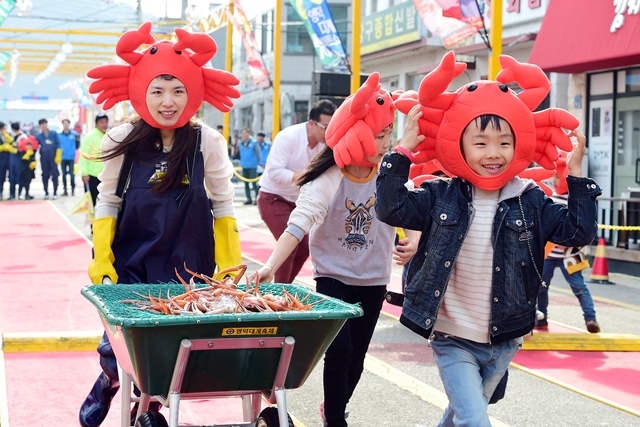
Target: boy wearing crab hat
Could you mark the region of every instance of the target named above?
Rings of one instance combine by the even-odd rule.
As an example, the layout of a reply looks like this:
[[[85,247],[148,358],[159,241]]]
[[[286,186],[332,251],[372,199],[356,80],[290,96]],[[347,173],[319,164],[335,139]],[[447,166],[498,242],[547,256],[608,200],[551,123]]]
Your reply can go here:
[[[546,241],[569,246],[580,246],[590,243],[596,235],[596,199],[601,190],[593,180],[583,177],[581,164],[586,140],[577,130],[565,135],[562,128],[575,129],[580,122],[564,110],[552,109],[531,113],[548,92],[549,81],[539,67],[520,63],[507,56],[500,56],[502,70],[495,81],[474,81],[453,92],[445,92],[451,81],[465,70],[465,64],[457,63],[450,51],[436,69],[424,78],[418,93],[405,93],[395,104],[408,115],[405,130],[396,152],[385,156],[377,182],[376,212],[381,221],[393,226],[422,231],[416,254],[408,264],[404,304],[400,322],[429,341],[449,400],[439,426],[490,426],[487,410],[488,401],[526,335],[534,328],[536,318],[535,297],[540,286],[545,286],[541,276]],[[533,161],[548,169],[555,168],[557,146],[571,152],[567,158],[569,197],[567,206],[553,202],[533,181],[516,177]],[[426,181],[413,191],[405,186],[411,162],[437,159],[455,178]],[[525,90],[518,95],[506,85],[514,80]],[[569,136],[577,137],[573,148]]]
[[[233,74],[203,66],[216,54],[217,46],[213,39],[205,34],[192,34],[180,29],[176,30],[177,42],[156,41],[151,34],[151,23],[147,22],[138,29],[126,32],[117,43],[116,52],[128,65],[103,65],[90,70],[87,75],[95,80],[90,87],[90,93],[99,93],[97,100],[106,110],[122,100],[130,100],[139,117],[112,129],[102,139],[101,153],[96,159],[104,162],[104,169],[99,176],[98,197],[93,225],[94,257],[89,266],[89,275],[93,283],[168,283],[176,280],[176,273],[188,280],[185,267],[213,278],[214,273],[241,264],[239,237],[233,209],[232,165],[226,153],[226,143],[219,133],[193,117],[204,100],[226,113],[240,95],[235,86],[240,82]],[[106,416],[112,399],[119,386],[114,354],[106,333],[98,348],[103,370],[80,410],[80,425],[94,427],[100,425]],[[143,44],[151,45],[141,53],[135,50]],[[145,413],[146,423],[158,415]],[[151,409],[157,411],[160,406],[155,402]]]
[[[373,206],[375,199],[375,178],[380,161],[389,147],[395,111],[392,94],[381,88],[379,73],[373,73],[359,90],[342,104],[333,115],[326,132],[327,147],[317,155],[298,181],[301,188],[296,207],[290,215],[287,229],[280,237],[272,254],[265,265],[258,272],[261,282],[269,281],[288,256],[309,232],[309,243],[317,291],[350,303],[359,303],[364,311],[363,317],[348,320],[325,353],[323,378],[324,398],[320,411],[324,426],[335,427],[347,427],[345,408],[357,385],[363,370],[364,359],[383,303],[386,286],[389,282],[393,257],[401,266],[415,253],[415,243],[408,239],[403,240],[394,248],[395,229],[377,220]]]

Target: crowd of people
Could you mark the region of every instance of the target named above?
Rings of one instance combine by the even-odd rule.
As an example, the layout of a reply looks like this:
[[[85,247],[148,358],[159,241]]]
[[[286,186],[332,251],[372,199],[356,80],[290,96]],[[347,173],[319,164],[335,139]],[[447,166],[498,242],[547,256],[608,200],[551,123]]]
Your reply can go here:
[[[59,179],[62,175],[62,196],[75,195],[76,179],[78,172],[79,150],[82,138],[82,126],[77,122],[72,130],[69,118],[62,118],[62,131],[49,130],[47,118],[41,118],[38,123],[38,127],[27,125],[21,126],[21,122],[11,122],[9,130],[4,122],[0,122],[0,200],[31,200],[35,197],[28,193],[32,180],[36,178],[35,169],[39,161],[42,181],[44,189],[44,199],[50,199],[54,200],[58,198]],[[6,195],[4,189],[7,182],[9,190]]]

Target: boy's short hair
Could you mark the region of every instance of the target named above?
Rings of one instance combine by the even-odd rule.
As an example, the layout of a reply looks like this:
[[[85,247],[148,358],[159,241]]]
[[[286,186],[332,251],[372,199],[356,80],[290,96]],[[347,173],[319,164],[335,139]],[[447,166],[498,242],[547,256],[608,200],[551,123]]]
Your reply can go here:
[[[49,122],[44,118],[43,118],[39,120],[38,123],[39,125],[43,124],[47,124]]]
[[[13,122],[15,123],[11,123],[11,129],[15,131],[21,130],[20,129],[20,122]]]
[[[258,131],[257,136],[262,137],[266,137],[265,133],[261,132],[259,132]]]
[[[63,118],[65,119],[62,119],[61,123],[62,123],[66,122],[70,124],[70,120],[67,118]]]
[[[4,128],[6,125],[4,122],[0,122],[0,129]]]

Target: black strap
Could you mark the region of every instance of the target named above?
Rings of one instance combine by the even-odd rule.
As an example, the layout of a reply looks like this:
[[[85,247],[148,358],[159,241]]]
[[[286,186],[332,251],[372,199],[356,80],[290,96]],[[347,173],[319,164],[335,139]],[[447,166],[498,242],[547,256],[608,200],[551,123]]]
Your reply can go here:
[[[121,168],[115,193],[117,197],[122,198],[124,194],[133,166],[133,160],[125,155]],[[193,172],[196,160],[196,156],[201,144],[201,130],[198,128],[195,144],[192,144],[188,159],[187,160],[187,171],[186,171],[190,187]],[[186,194],[187,188],[180,195],[177,199],[177,202],[180,203]]]
[[[186,195],[191,186],[193,173],[195,166],[196,156],[200,148],[201,142],[201,129],[198,129],[195,143],[191,145],[189,156],[187,160],[187,171],[188,187],[180,194],[176,200],[179,206]]]
[[[129,180],[133,165],[133,160],[125,155],[121,168],[118,179],[115,195],[120,198],[123,198],[124,192]]]

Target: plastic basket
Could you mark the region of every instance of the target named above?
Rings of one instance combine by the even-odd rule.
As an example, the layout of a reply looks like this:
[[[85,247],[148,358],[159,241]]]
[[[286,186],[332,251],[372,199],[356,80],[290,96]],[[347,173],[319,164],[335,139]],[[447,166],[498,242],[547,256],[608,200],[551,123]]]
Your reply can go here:
[[[216,339],[220,338],[292,336],[296,341],[285,387],[291,389],[301,387],[347,319],[363,315],[361,307],[316,293],[303,286],[287,284],[260,284],[260,292],[281,295],[283,289],[302,298],[308,297],[308,303],[317,303],[312,309],[304,311],[233,313],[210,315],[164,315],[138,310],[132,305],[120,301],[142,298],[138,294],[166,297],[167,292],[177,296],[185,291],[181,284],[137,284],[133,285],[94,285],[83,288],[81,293],[97,308],[116,356],[123,370],[130,375],[142,392],[152,395],[167,394],[181,339]],[[195,351],[190,354],[181,393],[188,393],[271,389],[280,354],[280,349],[237,349],[213,351]]]

